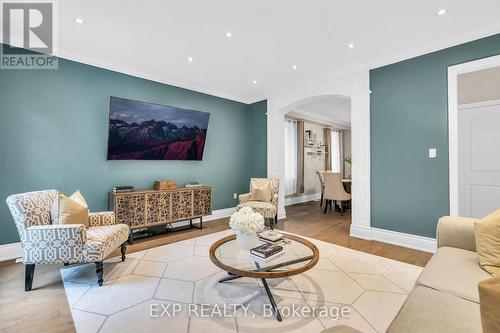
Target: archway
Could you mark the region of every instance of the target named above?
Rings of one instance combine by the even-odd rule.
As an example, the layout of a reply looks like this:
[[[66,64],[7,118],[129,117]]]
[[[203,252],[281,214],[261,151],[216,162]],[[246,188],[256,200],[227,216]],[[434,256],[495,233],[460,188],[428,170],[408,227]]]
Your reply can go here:
[[[370,224],[370,130],[369,75],[367,71],[348,78],[327,83],[270,97],[268,101],[267,142],[268,154],[268,176],[280,179],[280,190],[278,218],[286,218],[285,202],[284,175],[285,166],[284,151],[285,144],[284,140],[285,114],[302,103],[327,96],[343,96],[351,99],[352,171],[352,214],[351,235],[360,238],[371,239]]]

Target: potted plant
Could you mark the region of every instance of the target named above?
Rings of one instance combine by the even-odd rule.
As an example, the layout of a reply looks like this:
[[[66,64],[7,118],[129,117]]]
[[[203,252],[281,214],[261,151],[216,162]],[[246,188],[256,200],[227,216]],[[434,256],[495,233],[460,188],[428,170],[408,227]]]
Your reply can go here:
[[[235,231],[236,235],[236,239],[238,244],[240,248],[245,250],[249,250],[259,244],[258,240],[257,233],[264,229],[264,219],[262,215],[253,211],[253,209],[249,207],[243,207],[238,211],[233,214],[230,218],[229,226]]]

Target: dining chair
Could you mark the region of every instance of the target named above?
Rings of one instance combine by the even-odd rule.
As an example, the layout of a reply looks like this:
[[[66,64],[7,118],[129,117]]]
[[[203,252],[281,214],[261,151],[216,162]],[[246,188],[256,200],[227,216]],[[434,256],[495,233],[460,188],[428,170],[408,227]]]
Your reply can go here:
[[[331,170],[318,170],[317,173],[319,178],[321,189],[320,207],[322,206],[324,194],[325,179],[324,176],[325,173],[330,172],[331,174]]]
[[[332,207],[332,201],[340,202],[341,212],[343,216],[344,208],[344,203],[351,200],[351,194],[346,192],[342,182],[342,177],[340,173],[326,172],[324,175],[325,182],[324,189],[325,208],[324,211],[325,215],[329,204],[331,211]]]

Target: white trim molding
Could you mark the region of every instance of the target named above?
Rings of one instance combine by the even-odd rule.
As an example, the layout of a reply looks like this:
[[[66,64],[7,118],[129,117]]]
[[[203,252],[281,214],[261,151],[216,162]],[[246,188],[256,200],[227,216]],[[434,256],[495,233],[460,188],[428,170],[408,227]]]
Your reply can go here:
[[[311,194],[307,194],[303,195],[293,196],[286,198],[285,199],[285,206],[287,206],[302,203],[319,200],[321,197],[321,193],[315,193]]]
[[[20,258],[22,255],[22,251],[21,244],[22,243],[18,242],[17,243],[13,243],[2,245],[0,245],[0,261],[10,260]]]
[[[431,253],[435,252],[437,248],[437,244],[436,239],[415,235],[408,234],[394,231],[376,228],[363,226],[351,225],[350,232],[350,236],[367,240],[371,240],[378,241],[399,246],[413,249]]]
[[[462,74],[482,70],[494,67],[500,66],[500,55],[490,57],[460,64],[448,67],[448,118],[449,152],[449,194],[450,216],[459,216],[459,196],[458,161],[458,80],[458,76]]]
[[[0,245],[0,261],[10,260],[15,259],[22,257],[22,253],[21,242],[13,243],[2,245]],[[203,217],[203,222],[210,221],[229,217],[236,211],[236,207],[231,207],[229,208],[221,209],[212,211],[212,214],[207,216]],[[186,225],[190,222],[187,221],[179,221],[173,225],[178,226]]]

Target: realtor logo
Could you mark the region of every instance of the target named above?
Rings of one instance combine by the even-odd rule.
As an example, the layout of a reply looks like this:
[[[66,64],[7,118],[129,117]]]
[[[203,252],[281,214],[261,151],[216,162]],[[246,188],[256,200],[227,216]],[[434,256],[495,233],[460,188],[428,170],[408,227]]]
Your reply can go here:
[[[1,56],[0,68],[5,69],[57,69],[57,58],[52,55],[54,52],[54,4],[51,2],[37,2],[33,3],[21,2],[2,2],[2,18],[3,42]]]

